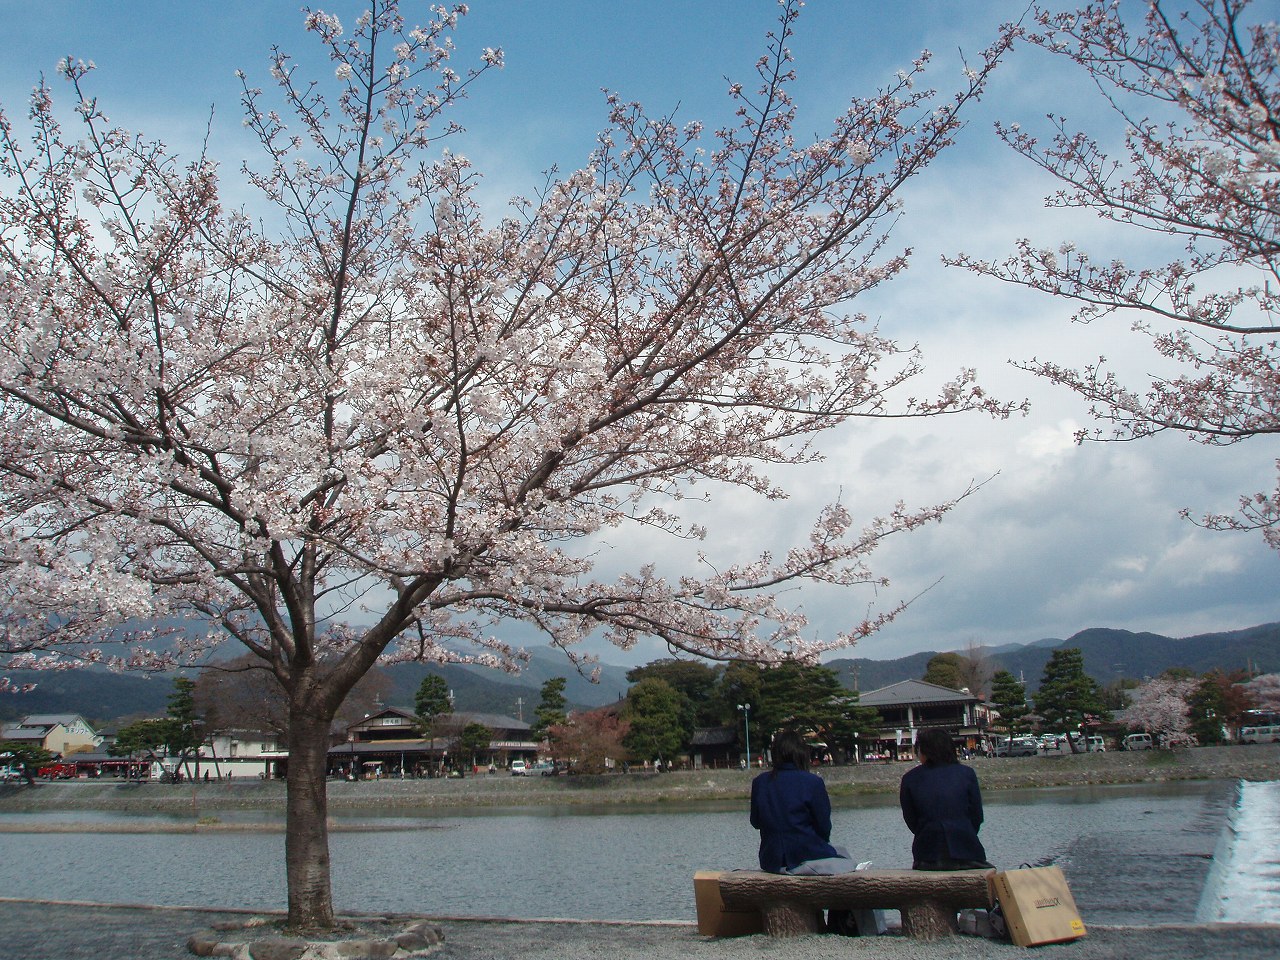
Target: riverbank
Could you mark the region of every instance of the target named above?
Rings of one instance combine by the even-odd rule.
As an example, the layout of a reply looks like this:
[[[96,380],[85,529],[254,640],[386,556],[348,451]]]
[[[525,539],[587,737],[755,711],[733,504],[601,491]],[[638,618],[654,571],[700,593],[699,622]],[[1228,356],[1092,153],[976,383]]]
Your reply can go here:
[[[417,811],[544,806],[612,806],[670,804],[736,805],[746,801],[753,770],[701,770],[600,776],[522,777],[482,774],[455,780],[332,781],[328,786],[329,806],[333,812]],[[1177,751],[1126,752],[971,760],[984,791],[1044,787],[1150,783],[1192,780],[1280,780],[1280,744],[1191,748]],[[192,814],[190,830],[230,828],[216,819],[218,811],[284,811],[284,783],[247,780],[173,785],[91,780],[0,786],[0,829],[4,829],[2,814],[81,810],[143,814]],[[908,763],[877,763],[820,769],[834,800],[895,792]]]

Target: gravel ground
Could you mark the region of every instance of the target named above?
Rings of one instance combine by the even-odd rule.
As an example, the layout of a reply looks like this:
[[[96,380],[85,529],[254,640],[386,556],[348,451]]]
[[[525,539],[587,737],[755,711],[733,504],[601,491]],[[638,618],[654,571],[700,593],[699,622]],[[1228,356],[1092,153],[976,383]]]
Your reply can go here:
[[[689,925],[456,921],[441,919],[446,941],[435,955],[442,960],[720,960],[847,960],[1010,960],[1026,952],[1009,944],[962,936],[928,943],[891,936],[854,939],[830,936],[811,936],[782,940],[758,936],[719,940],[702,937]],[[79,905],[0,901],[0,960],[177,960],[188,956],[185,945],[190,934],[229,914],[180,909],[86,907]],[[1094,926],[1081,941],[1036,948],[1036,960],[1145,960],[1202,960],[1229,956],[1233,960],[1271,960],[1280,955],[1280,925],[1214,925],[1194,926]]]

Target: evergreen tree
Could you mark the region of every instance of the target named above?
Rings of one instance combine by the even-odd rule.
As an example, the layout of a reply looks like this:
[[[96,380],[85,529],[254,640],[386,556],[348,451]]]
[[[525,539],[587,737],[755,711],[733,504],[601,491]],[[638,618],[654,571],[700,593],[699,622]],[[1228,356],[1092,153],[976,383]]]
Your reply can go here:
[[[633,684],[647,677],[656,677],[665,681],[682,695],[684,702],[685,724],[689,729],[699,726],[727,725],[733,721],[724,718],[730,715],[723,711],[713,695],[720,677],[720,670],[700,661],[667,658],[658,660],[630,670],[626,675],[627,680]]]
[[[194,696],[196,681],[183,677],[176,677],[174,681],[175,689],[167,699],[167,718],[169,725],[166,735],[166,742],[170,755],[179,757],[185,769],[191,757],[198,756],[199,750],[205,739],[204,725],[197,715]],[[195,774],[199,774],[198,760]],[[192,774],[187,768],[187,776]]]
[[[472,767],[476,766],[478,757],[482,755],[488,755],[492,744],[493,732],[490,728],[482,724],[473,722],[463,727],[459,740],[458,750],[461,756],[469,758],[469,762]]]
[[[833,748],[839,748],[850,754],[857,746],[863,738],[871,738],[876,732],[882,721],[876,708],[861,706],[859,693],[847,691],[835,699],[841,713],[834,725],[826,734],[828,742]]]
[[[174,725],[170,719],[159,719],[153,718],[137,721],[127,725],[118,730],[114,741],[108,748],[109,755],[119,757],[147,757],[166,756],[169,752],[169,739],[174,731]]]
[[[1028,728],[1026,719],[1030,711],[1024,684],[1020,682],[1008,671],[1000,670],[992,677],[991,705],[999,712],[1002,724],[1008,732],[1010,743],[1016,734]]]
[[[762,676],[763,670],[758,664],[742,661],[728,663],[721,673],[710,697],[709,713],[714,724],[743,727],[738,705],[749,705],[754,712],[761,704]],[[744,734],[739,728],[739,737]]]
[[[421,682],[415,696],[415,713],[425,732],[429,735],[436,721],[452,712],[452,708],[447,681],[443,677],[436,674],[427,674]]]
[[[967,668],[966,658],[956,652],[935,654],[927,663],[923,681],[958,691],[966,685],[965,678],[971,673]]]
[[[844,712],[844,701],[851,693],[840,684],[837,674],[829,668],[792,661],[784,661],[762,672],[760,700],[756,716],[762,743],[767,743],[777,730],[786,727],[824,737],[841,722]]]
[[[648,677],[633,685],[628,692],[624,716],[630,725],[623,742],[634,759],[642,761],[652,759],[669,761],[680,753],[688,740],[689,733],[682,725],[682,706],[680,693],[663,680],[656,677]]]
[[[6,764],[19,768],[24,779],[30,787],[35,785],[35,777],[40,767],[50,763],[54,755],[43,747],[27,742],[6,741],[0,743],[0,756]]]
[[[1227,722],[1227,703],[1217,676],[1211,673],[1201,678],[1188,697],[1187,703],[1190,722],[1190,731],[1200,745],[1212,745],[1224,743],[1223,725]]]
[[[565,677],[554,677],[547,680],[541,685],[540,702],[535,712],[535,720],[531,727],[531,736],[536,741],[548,736],[550,728],[564,723],[567,717],[567,701],[564,695],[564,691],[567,681]]]
[[[1036,710],[1050,727],[1065,730],[1072,753],[1077,752],[1076,742],[1072,737],[1073,732],[1091,722],[1108,719],[1110,715],[1103,704],[1100,687],[1094,679],[1085,674],[1081,649],[1075,648],[1063,648],[1054,650],[1044,669],[1040,687],[1035,698]]]
[[[1215,706],[1227,739],[1238,738],[1240,726],[1247,722],[1251,711],[1258,707],[1258,701],[1245,684],[1251,677],[1246,671],[1237,670],[1226,673],[1219,669],[1214,669],[1205,675],[1204,680],[1216,686],[1221,701]]]

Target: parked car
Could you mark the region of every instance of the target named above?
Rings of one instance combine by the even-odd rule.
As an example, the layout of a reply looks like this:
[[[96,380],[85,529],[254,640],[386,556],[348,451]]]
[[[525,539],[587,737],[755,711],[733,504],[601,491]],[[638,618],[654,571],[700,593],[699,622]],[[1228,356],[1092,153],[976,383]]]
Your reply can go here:
[[[510,767],[510,772],[512,776],[531,776],[530,768],[524,760],[516,760],[511,762]]]
[[[1037,756],[1039,749],[1037,741],[1029,737],[1017,737],[1010,741],[1007,737],[997,740],[994,747],[994,753],[996,757],[1006,757]]]
[[[1153,739],[1150,734],[1144,733],[1135,733],[1125,737],[1122,743],[1121,748],[1126,751],[1147,750],[1153,749],[1154,745]]]
[[[1250,726],[1240,727],[1240,743],[1255,743],[1280,742],[1280,725],[1266,725],[1262,726]]]
[[[1100,736],[1091,736],[1087,738],[1086,750],[1089,752],[1106,752],[1106,748],[1104,738]]]
[[[14,765],[0,767],[0,781],[4,782],[15,781],[25,779],[21,767]]]

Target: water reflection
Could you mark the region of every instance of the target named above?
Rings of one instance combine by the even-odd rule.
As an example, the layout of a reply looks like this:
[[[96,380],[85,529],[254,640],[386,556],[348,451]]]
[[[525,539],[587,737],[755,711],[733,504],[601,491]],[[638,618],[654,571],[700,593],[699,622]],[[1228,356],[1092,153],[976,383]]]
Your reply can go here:
[[[379,817],[372,811],[337,820],[360,830],[336,830],[331,837],[335,902],[339,909],[489,916],[613,919],[692,919],[691,875],[697,869],[754,868],[757,839],[741,806],[723,810],[668,806],[620,813],[617,808],[546,808],[461,814],[455,812]],[[0,896],[51,899],[280,909],[284,906],[283,837],[281,832],[157,833],[110,833],[111,828],[139,822],[137,816],[77,813],[3,815],[5,824],[35,826],[72,821],[91,823],[92,833],[5,833],[0,840]],[[1211,784],[1013,790],[988,795],[983,841],[993,862],[1000,865],[1069,860],[1084,838],[1094,838],[1097,850],[1118,847],[1154,857],[1186,855],[1170,838],[1193,832],[1197,849],[1216,837],[1223,787]],[[833,840],[883,867],[908,867],[910,838],[892,797],[869,797],[840,803],[833,815]],[[222,822],[261,823],[272,818],[259,810],[218,813]],[[1188,910],[1194,912],[1196,892],[1191,892]]]

